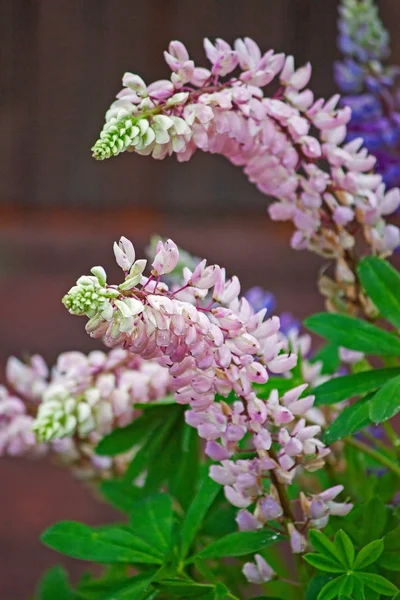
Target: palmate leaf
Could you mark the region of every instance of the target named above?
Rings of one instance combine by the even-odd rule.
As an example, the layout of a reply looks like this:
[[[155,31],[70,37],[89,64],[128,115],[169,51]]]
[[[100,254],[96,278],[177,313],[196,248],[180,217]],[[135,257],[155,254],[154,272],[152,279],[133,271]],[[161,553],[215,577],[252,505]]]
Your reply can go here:
[[[213,585],[197,583],[197,582],[178,579],[164,579],[158,586],[161,591],[172,598],[181,598],[200,597],[200,596],[211,592],[215,592],[215,586]]]
[[[372,564],[378,560],[382,553],[384,548],[384,544],[383,540],[374,540],[363,548],[361,549],[356,558],[353,566],[355,570],[360,570]]]
[[[170,406],[166,409],[160,409],[164,415],[160,422],[159,418],[156,421],[157,425],[156,429],[135,455],[128,467],[124,475],[124,479],[128,481],[132,481],[145,471],[150,475],[155,460],[167,442],[176,425],[182,417],[184,410],[182,406],[174,405],[176,406]],[[147,414],[155,416],[153,411],[149,411]],[[156,412],[157,416],[161,413]]]
[[[191,558],[188,562],[192,562],[196,558],[214,558],[240,556],[257,552],[283,539],[282,535],[278,533],[265,531],[261,531],[253,532],[246,531],[242,532],[237,532],[230,534],[211,543],[195,556]]]
[[[351,587],[352,581],[348,582],[348,575],[343,575],[336,578],[325,584],[318,596],[318,600],[332,600],[338,596],[341,592],[345,593],[349,593],[346,588]]]
[[[338,440],[342,439],[359,431],[368,425],[372,422],[369,415],[370,411],[370,404],[372,396],[369,396],[345,408],[339,415],[334,422],[329,425],[323,436],[323,440],[325,444],[329,445]]]
[[[139,501],[143,496],[143,489],[136,487],[132,484],[125,481],[117,480],[106,480],[100,483],[100,491],[110,504],[123,512],[127,513],[131,510],[133,503]]]
[[[345,569],[344,567],[328,557],[320,554],[314,553],[309,553],[304,556],[304,558],[310,565],[319,570],[328,573],[343,573]]]
[[[65,555],[79,559],[102,563],[126,563],[149,564],[163,564],[163,554],[158,548],[152,547],[125,529],[114,527],[105,529],[93,528],[78,522],[65,521],[56,524],[45,531],[41,538],[45,545]]]
[[[102,456],[114,456],[129,450],[135,445],[139,444],[145,440],[149,439],[153,433],[165,419],[167,409],[163,408],[154,414],[153,411],[145,413],[140,416],[127,426],[115,429],[109,434],[104,437],[99,443],[96,449],[96,453]]]
[[[203,480],[197,493],[189,507],[181,528],[181,557],[184,558],[187,554],[194,540],[197,533],[201,527],[204,519],[215,499],[221,490],[221,486],[209,478],[207,473]]]
[[[400,339],[394,335],[378,328],[371,324],[356,318],[345,315],[326,313],[320,313],[308,317],[304,322],[305,326],[322,337],[339,346],[341,346],[375,356],[400,356]]]
[[[169,548],[171,540],[173,515],[172,504],[172,498],[166,494],[157,494],[134,503],[130,511],[130,521],[132,530],[135,535],[163,555]]]
[[[344,566],[351,569],[353,565],[355,556],[355,549],[353,544],[351,540],[347,534],[343,530],[339,530],[336,534],[334,540],[334,544],[341,558],[341,561]]]
[[[326,584],[337,577],[330,575],[317,575],[311,579],[308,585],[306,592],[305,600],[316,600],[320,592]]]
[[[372,573],[357,572],[356,577],[368,588],[382,595],[387,596],[393,596],[399,592],[399,590],[396,586],[383,576]]]
[[[375,394],[370,403],[370,407],[369,412],[371,420],[375,423],[381,423],[391,418],[400,411],[400,375],[386,382],[381,389]]]
[[[382,554],[378,560],[378,564],[382,567],[389,571],[400,571],[400,527],[397,527],[384,536],[383,540],[384,546],[384,550]]]
[[[178,501],[184,510],[186,511],[193,497],[198,481],[200,464],[199,455],[200,438],[196,429],[186,424],[182,413],[181,421],[176,428],[172,432],[170,438],[170,458],[166,465],[168,488],[170,492]]]
[[[146,572],[126,579],[124,583],[112,589],[104,595],[98,596],[98,600],[147,600],[155,597],[152,593],[153,588],[151,584],[156,571]]]
[[[328,537],[318,530],[311,529],[309,532],[309,538],[312,545],[316,551],[330,559],[334,561],[338,565],[344,566],[341,559],[341,555],[335,545]]]
[[[37,593],[35,597],[35,600],[59,600],[73,600],[73,595],[69,585],[68,576],[65,570],[60,566],[55,566],[47,571],[42,578],[38,586]]]
[[[381,258],[374,256],[368,256],[360,261],[357,271],[362,284],[367,294],[372,300],[384,318],[391,322],[395,327],[400,328],[400,274],[388,262]]]
[[[351,398],[368,393],[373,392],[395,377],[400,375],[400,367],[398,368],[388,368],[364,371],[360,373],[337,377],[329,380],[320,385],[313,390],[313,394],[315,394],[315,404],[316,406],[333,404]]]

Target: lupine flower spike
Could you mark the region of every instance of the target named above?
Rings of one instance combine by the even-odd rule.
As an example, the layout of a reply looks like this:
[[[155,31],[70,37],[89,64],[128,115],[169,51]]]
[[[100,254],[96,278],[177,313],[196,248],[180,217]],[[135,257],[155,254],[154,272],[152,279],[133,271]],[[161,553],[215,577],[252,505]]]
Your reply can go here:
[[[335,77],[337,85],[344,95],[340,105],[350,107],[353,113],[348,124],[347,141],[362,137],[366,148],[377,158],[376,169],[389,189],[400,184],[400,107],[398,91],[400,72],[400,67],[387,64],[390,55],[389,36],[378,14],[378,9],[373,0],[342,0],[340,11],[338,44],[344,58],[335,64]]]
[[[102,159],[117,155],[125,150],[161,159],[174,153],[180,161],[189,160],[196,150],[221,154],[243,169],[248,178],[264,193],[277,199],[268,208],[272,220],[291,220],[295,228],[291,243],[295,249],[309,249],[336,262],[335,281],[323,277],[320,288],[327,298],[329,308],[351,312],[371,310],[357,283],[355,269],[358,253],[369,247],[371,252],[385,256],[390,254],[400,243],[399,228],[386,222],[386,217],[395,211],[400,203],[400,192],[396,189],[387,192],[381,178],[373,169],[376,159],[363,147],[361,136],[345,144],[351,113],[349,106],[338,107],[339,96],[315,100],[312,92],[307,86],[311,76],[311,64],[296,69],[293,58],[271,50],[263,54],[253,39],[236,40],[233,46],[220,39],[213,43],[205,39],[204,46],[210,65],[208,69],[195,66],[183,44],[176,41],[170,43],[165,59],[172,72],[169,80],[161,80],[148,85],[137,75],[126,73],[123,78],[123,88],[106,114],[106,122],[99,139],[93,147],[94,158]],[[279,87],[270,97],[265,88],[274,81]],[[384,47],[382,36],[377,35],[377,48]]]

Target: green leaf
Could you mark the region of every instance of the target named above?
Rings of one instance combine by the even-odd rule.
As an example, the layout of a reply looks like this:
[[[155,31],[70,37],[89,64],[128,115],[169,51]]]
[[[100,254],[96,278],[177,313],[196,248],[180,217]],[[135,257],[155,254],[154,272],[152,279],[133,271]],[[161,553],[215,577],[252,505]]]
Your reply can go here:
[[[330,541],[328,537],[318,530],[311,529],[309,532],[309,538],[312,545],[316,551],[330,559],[334,561],[338,565],[342,565],[341,557],[335,545]]]
[[[375,423],[380,423],[389,419],[400,411],[400,376],[398,376],[393,379],[389,380],[374,396],[371,400],[370,405],[370,418]]]
[[[345,583],[347,575],[343,575],[337,578],[336,578],[325,585],[320,592],[317,600],[332,600],[337,597],[342,587]]]
[[[351,540],[347,534],[343,530],[339,530],[335,536],[334,543],[340,555],[342,564],[351,569],[353,565],[355,556],[355,549],[353,544]]]
[[[375,540],[370,543],[360,550],[355,560],[353,567],[356,570],[362,569],[377,561],[384,549],[384,544],[383,540]]]
[[[199,470],[199,436],[196,429],[186,424],[182,414],[182,421],[181,426],[176,435],[175,445],[172,446],[173,452],[169,465],[168,481],[169,483],[168,487],[170,492],[179,502],[185,512],[193,498],[198,480]],[[175,459],[179,455],[179,462]]]
[[[240,556],[257,552],[283,539],[283,537],[278,533],[263,531],[251,532],[245,531],[243,532],[237,532],[230,534],[211,543],[207,547],[197,554],[197,557],[204,558],[215,558],[233,556]]]
[[[384,355],[400,355],[400,340],[399,338],[364,321],[345,315],[325,313],[319,313],[308,318],[303,322],[309,329],[339,346],[377,356]]]
[[[400,527],[397,527],[384,536],[383,540],[384,546],[384,551],[378,561],[379,565],[387,570],[392,571],[400,571]]]
[[[281,377],[270,377],[266,383],[262,384],[254,384],[254,388],[256,389],[257,395],[259,398],[264,399],[268,398],[272,390],[278,390],[280,396],[294,387],[293,378],[288,379]]]
[[[319,594],[326,584],[332,581],[332,576],[326,575],[318,575],[311,579],[309,583],[307,588],[305,600],[316,600]]]
[[[138,501],[143,495],[143,490],[125,481],[117,480],[106,480],[100,483],[100,490],[103,495],[111,505],[120,510],[127,513],[131,510],[133,503]]]
[[[312,391],[316,398],[315,403],[316,406],[334,404],[338,402],[377,390],[389,380],[400,375],[400,368],[389,368],[385,369],[379,369],[366,371],[356,374],[336,377],[325,382]]]
[[[369,396],[343,409],[336,419],[326,430],[323,436],[323,440],[325,444],[329,445],[336,441],[353,434],[359,431],[371,423],[369,415],[369,404],[371,400],[371,396]]]
[[[227,502],[220,502],[216,507],[211,509],[204,520],[201,530],[202,534],[216,538],[224,536],[237,531],[237,524],[235,520],[237,513],[237,509]]]
[[[331,573],[343,573],[345,569],[335,561],[327,557],[320,554],[313,553],[309,553],[304,556],[304,558],[310,565],[319,570],[324,572]]]
[[[197,533],[201,527],[203,521],[210,508],[221,489],[220,485],[211,480],[207,473],[197,493],[189,507],[181,528],[181,557],[185,558],[194,540]]]
[[[136,454],[127,469],[124,475],[124,479],[128,481],[133,480],[146,470],[150,474],[152,465],[166,443],[177,422],[184,412],[182,406],[177,405],[161,409],[156,413],[158,418],[162,412],[162,419],[154,419],[154,413],[151,411],[145,415],[152,416],[156,423],[156,431],[152,432],[145,443]]]
[[[126,530],[119,528],[96,529],[77,522],[65,521],[56,524],[45,531],[41,538],[45,545],[65,555],[84,560],[102,563],[126,563],[149,564],[163,564],[162,555],[157,548],[153,548]]]
[[[203,594],[215,591],[215,586],[206,584],[202,584],[185,580],[175,579],[163,580],[160,584],[161,591],[168,593],[168,597],[177,597],[181,598],[198,597]]]
[[[133,533],[150,546],[155,548],[163,554],[168,550],[171,539],[173,514],[171,497],[165,494],[158,494],[153,496],[145,498],[135,503],[132,507],[130,513],[130,522]]]
[[[340,594],[346,594],[344,595],[351,594],[353,591],[354,585],[356,581],[354,577],[351,573],[348,573],[345,577],[345,578],[342,582],[339,589]]]
[[[143,414],[128,425],[124,427],[115,429],[100,441],[96,449],[97,454],[103,456],[114,456],[129,450],[135,445],[150,437],[165,417],[165,410],[154,416],[153,412]]]
[[[379,594],[387,596],[392,596],[396,594],[399,590],[394,584],[384,577],[373,573],[358,572],[357,577],[363,582],[365,586]]]
[[[311,363],[322,362],[323,366],[321,372],[322,375],[328,375],[336,373],[340,365],[339,349],[336,345],[330,344],[326,344],[312,357],[310,361]]]
[[[374,256],[369,256],[361,260],[358,266],[358,273],[362,284],[365,290],[383,316],[396,327],[400,329],[400,274],[388,262],[381,258]]]
[[[37,592],[36,600],[72,600],[73,596],[69,586],[68,577],[66,570],[59,566],[55,566],[47,571],[40,581]]]
[[[151,585],[155,572],[143,573],[125,580],[123,584],[113,589],[99,600],[147,600],[152,589]],[[154,595],[149,596],[154,598]]]
[[[152,400],[151,402],[141,403],[135,403],[133,407],[145,411],[152,411],[158,408],[172,405],[176,405],[176,401],[174,395],[169,395],[157,400]]]
[[[380,538],[383,534],[387,520],[387,511],[384,503],[380,497],[376,496],[370,499],[370,500],[362,511],[364,517],[363,524],[363,545],[369,542]]]

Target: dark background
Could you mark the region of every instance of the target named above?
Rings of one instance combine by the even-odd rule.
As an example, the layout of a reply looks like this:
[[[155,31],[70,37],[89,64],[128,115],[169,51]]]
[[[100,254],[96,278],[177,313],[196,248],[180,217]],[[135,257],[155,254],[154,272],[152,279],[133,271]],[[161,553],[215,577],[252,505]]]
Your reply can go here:
[[[195,254],[218,262],[240,276],[244,289],[259,283],[276,293],[280,310],[291,310],[300,318],[323,307],[314,283],[321,263],[317,257],[289,250],[290,229],[268,221],[265,198],[239,172],[220,157],[197,154],[190,163],[178,164],[173,158],[160,162],[129,154],[99,164],[91,158],[90,148],[102,128],[104,112],[119,89],[123,71],[137,72],[148,82],[170,76],[161,54],[172,38],[185,42],[194,60],[203,65],[202,38],[251,36],[263,47],[294,54],[299,64],[310,59],[314,67],[312,85],[317,95],[330,95],[335,91],[331,66],[337,55],[335,43],[337,0],[329,0],[99,0],[0,0],[0,299],[0,361],[3,365],[8,355],[39,351],[51,362],[59,352],[70,349],[90,350],[95,344],[84,333],[83,322],[68,315],[59,300],[79,275],[97,263],[114,273],[111,243],[124,233],[142,250],[152,232],[167,235]],[[74,519],[96,524],[117,516],[68,474],[46,462],[4,459],[0,460],[0,600],[25,600],[32,592],[40,573],[59,558],[40,544],[38,536],[47,525],[61,519]],[[400,15],[400,0],[380,0],[381,15],[393,35],[393,60],[400,63],[400,40],[395,35]]]

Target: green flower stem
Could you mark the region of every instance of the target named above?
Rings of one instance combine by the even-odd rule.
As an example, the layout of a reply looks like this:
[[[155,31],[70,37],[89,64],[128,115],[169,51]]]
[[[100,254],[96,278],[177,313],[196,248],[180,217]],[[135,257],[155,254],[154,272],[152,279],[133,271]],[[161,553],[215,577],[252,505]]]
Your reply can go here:
[[[271,471],[271,480],[277,490],[279,498],[284,514],[287,523],[289,521],[295,525],[295,517],[292,511],[289,498],[285,487],[278,479],[273,469]],[[302,582],[298,584],[305,587],[308,582],[308,578],[306,579],[304,571],[304,562],[301,555],[295,553],[294,557],[297,574],[301,581]],[[271,447],[268,452],[271,458],[277,462],[279,461],[274,450]]]
[[[363,431],[362,433],[364,438],[365,437],[383,452],[388,454],[392,456],[394,458],[396,457],[396,453],[394,451],[392,447],[390,447],[367,431]]]
[[[400,438],[395,431],[392,426],[388,421],[387,421],[382,424],[388,439],[391,443],[397,454],[400,450]]]
[[[400,465],[393,461],[389,458],[366,444],[354,438],[345,438],[345,443],[362,452],[392,472],[398,477],[400,478]]]
[[[271,471],[271,480],[276,488],[277,490],[281,506],[282,506],[286,519],[290,521],[294,524],[295,520],[290,504],[290,501],[285,488],[283,484],[281,484],[276,475],[273,469]],[[271,458],[277,462],[278,462],[278,458],[274,450],[271,448],[268,452]]]

